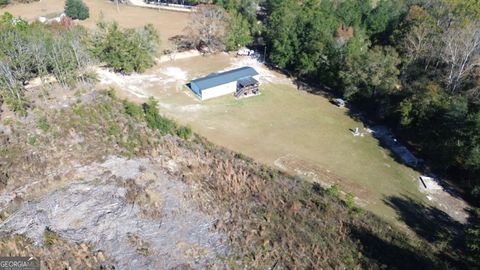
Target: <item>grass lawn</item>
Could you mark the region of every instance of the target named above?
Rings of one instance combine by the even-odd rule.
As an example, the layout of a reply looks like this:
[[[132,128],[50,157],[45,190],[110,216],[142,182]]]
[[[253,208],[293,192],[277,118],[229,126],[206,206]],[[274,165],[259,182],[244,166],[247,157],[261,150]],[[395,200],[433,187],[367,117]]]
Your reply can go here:
[[[137,78],[135,82],[127,82],[119,88],[122,96],[133,97],[127,90],[131,86],[135,93],[141,92],[146,96],[155,96],[159,101],[162,112],[183,124],[191,126],[194,131],[206,137],[213,142],[244,154],[264,163],[272,165],[312,181],[318,181],[328,184],[338,184],[345,192],[351,192],[358,197],[358,203],[368,209],[392,221],[396,218],[395,211],[382,200],[389,196],[407,196],[422,202],[425,196],[418,191],[417,173],[394,160],[389,151],[379,146],[379,142],[365,131],[364,137],[354,137],[350,130],[356,127],[363,129],[363,125],[348,116],[347,111],[331,104],[326,98],[299,91],[282,75],[278,74],[261,84],[262,95],[238,100],[229,95],[205,101],[199,101],[183,84],[196,77],[240,65],[241,59],[225,55],[218,55],[207,57],[197,57],[165,63],[149,71],[145,78],[156,77],[161,81],[155,84],[140,83],[147,79]],[[173,80],[167,75],[173,71],[181,71],[186,78]]]

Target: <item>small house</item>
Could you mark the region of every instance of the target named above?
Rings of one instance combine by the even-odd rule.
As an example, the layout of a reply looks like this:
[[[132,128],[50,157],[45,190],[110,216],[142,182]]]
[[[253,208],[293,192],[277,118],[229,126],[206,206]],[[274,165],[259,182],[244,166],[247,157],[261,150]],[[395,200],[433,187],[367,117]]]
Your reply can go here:
[[[211,74],[207,76],[190,81],[190,88],[199,98],[203,100],[229,94],[233,94],[237,98],[259,94],[258,72],[253,67],[243,67],[236,69],[224,72]]]

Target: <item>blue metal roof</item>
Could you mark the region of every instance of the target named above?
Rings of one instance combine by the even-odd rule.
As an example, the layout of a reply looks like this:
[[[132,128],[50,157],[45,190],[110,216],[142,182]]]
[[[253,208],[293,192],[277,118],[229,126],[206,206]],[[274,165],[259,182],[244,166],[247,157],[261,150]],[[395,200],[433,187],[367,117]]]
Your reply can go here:
[[[211,88],[220,85],[239,80],[245,78],[253,76],[258,75],[258,73],[254,68],[250,67],[242,67],[240,68],[220,73],[212,74],[205,77],[199,78],[191,81],[192,84],[196,84],[201,90]]]

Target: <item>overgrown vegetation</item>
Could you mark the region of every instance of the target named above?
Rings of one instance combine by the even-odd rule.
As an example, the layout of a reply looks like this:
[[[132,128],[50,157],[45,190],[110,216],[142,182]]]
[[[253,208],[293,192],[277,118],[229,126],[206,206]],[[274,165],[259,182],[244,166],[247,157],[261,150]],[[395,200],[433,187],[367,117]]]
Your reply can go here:
[[[158,102],[151,96],[146,103],[141,106],[125,100],[123,103],[125,113],[137,120],[144,120],[150,128],[158,130],[163,135],[169,134],[173,135],[175,134],[182,138],[187,140],[191,138],[193,135],[191,128],[184,126],[179,126],[172,120],[167,118],[160,115],[158,108]]]
[[[441,250],[423,240],[410,237],[385,223],[367,212],[357,210],[350,194],[343,200],[338,197],[338,190],[334,187],[326,191],[317,184],[308,183],[255,163],[239,162],[238,155],[225,150],[220,150],[198,140],[199,144],[188,145],[199,162],[192,164],[187,163],[182,170],[183,179],[188,183],[199,184],[203,187],[197,195],[204,208],[208,210],[217,211],[218,207],[228,214],[219,219],[214,227],[228,234],[234,253],[224,258],[230,269],[265,269],[269,268],[288,269],[323,269],[334,268],[357,269],[443,269],[463,264],[447,249]]]
[[[104,62],[118,71],[126,73],[143,71],[154,64],[159,41],[158,34],[151,24],[139,29],[119,29],[116,23],[99,22],[97,31],[93,34],[82,27],[73,25],[70,20],[63,20],[59,23],[50,25],[35,23],[29,24],[24,20],[13,17],[10,13],[6,13],[0,17],[0,104],[5,103],[14,111],[20,114],[24,114],[29,104],[25,94],[25,88],[32,79],[38,78],[44,83],[58,82],[65,88],[74,87],[78,82],[87,83],[95,79],[95,75],[89,68],[98,60]]]
[[[40,259],[40,264],[42,269],[62,269],[66,268],[77,269],[114,269],[112,262],[105,254],[89,244],[81,243],[72,243],[64,240],[55,235],[55,239],[51,245],[44,244],[43,246],[35,244],[30,240],[23,236],[18,235],[4,234],[0,243],[0,252],[5,256],[33,256]],[[56,234],[46,228],[45,233],[50,234]]]
[[[243,156],[213,145],[197,135],[193,135],[193,140],[182,140],[175,134],[192,134],[188,130],[161,116],[156,102],[152,98],[144,106],[118,100],[112,90],[99,93],[94,91],[74,97],[70,107],[54,109],[45,104],[41,113],[17,123],[10,122],[16,133],[8,135],[0,133],[1,159],[0,175],[6,175],[4,188],[9,190],[18,186],[29,186],[23,182],[34,178],[45,184],[48,190],[55,181],[48,174],[59,169],[59,159],[63,168],[100,161],[110,155],[156,157],[160,154],[167,160],[175,160],[179,169],[170,176],[193,187],[195,199],[203,210],[221,214],[214,228],[226,234],[230,252],[218,264],[227,264],[230,269],[263,269],[268,267],[310,269],[343,267],[380,269],[385,267],[401,269],[406,268],[439,269],[446,268],[458,259],[447,250],[442,249],[416,237],[408,236],[368,213],[357,211],[352,197],[338,198],[338,192],[331,188],[328,192],[317,185],[295,178],[254,162]],[[53,232],[46,230],[44,236],[47,250],[65,247],[65,243]],[[149,194],[136,194],[141,189],[132,188],[128,197],[135,198]],[[32,135],[37,137],[34,148],[28,145],[26,139]],[[156,213],[157,204],[151,204],[151,213]],[[41,128],[46,122],[50,128],[45,131]],[[141,251],[148,251],[141,242],[139,246]],[[21,196],[14,200],[22,201]],[[418,215],[423,218],[429,215]]]
[[[59,236],[53,231],[48,227],[46,227],[43,234],[44,238],[44,245],[48,246],[52,246],[56,244],[59,240]]]
[[[159,43],[159,38],[158,34],[152,25],[147,25],[140,29],[120,29],[115,22],[110,23],[104,22],[97,23],[97,29],[93,36],[93,46],[92,51],[96,57],[119,72],[129,73],[136,72],[141,72],[154,65]]]
[[[92,61],[86,45],[85,35],[87,31],[79,27],[70,29],[62,26],[49,27],[38,23],[30,24],[5,12],[0,18],[0,103],[4,102],[17,112],[24,113],[28,103],[25,97],[24,90],[25,85],[32,79],[38,77],[43,81],[53,77],[56,81],[65,87],[73,86],[80,81],[85,82],[88,78],[88,68]]]

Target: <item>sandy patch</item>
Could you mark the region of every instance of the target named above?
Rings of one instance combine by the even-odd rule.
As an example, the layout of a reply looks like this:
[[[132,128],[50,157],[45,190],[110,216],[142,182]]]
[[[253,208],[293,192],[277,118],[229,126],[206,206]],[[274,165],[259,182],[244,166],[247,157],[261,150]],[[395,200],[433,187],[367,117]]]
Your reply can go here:
[[[101,85],[112,85],[121,88],[122,90],[126,90],[137,97],[142,98],[148,98],[149,96],[145,90],[149,87],[153,87],[162,83],[163,82],[162,78],[158,77],[157,75],[139,74],[124,75],[122,74],[113,72],[103,68],[97,68],[96,71]]]
[[[284,83],[288,84],[293,82],[284,75],[270,69],[262,63],[257,58],[245,56],[239,56],[237,57],[232,57],[231,66],[226,69],[227,70],[248,66],[253,67],[260,75],[260,81],[263,83]]]

